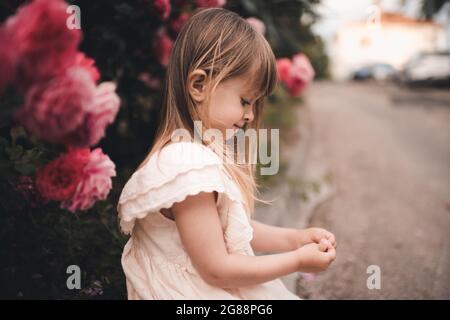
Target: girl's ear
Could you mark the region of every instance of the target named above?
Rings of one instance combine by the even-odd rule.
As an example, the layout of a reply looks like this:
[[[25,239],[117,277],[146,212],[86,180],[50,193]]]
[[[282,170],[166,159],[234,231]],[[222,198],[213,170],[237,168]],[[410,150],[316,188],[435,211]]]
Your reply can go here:
[[[188,78],[188,89],[189,93],[194,101],[198,103],[202,103],[204,101],[206,93],[206,85],[207,75],[205,71],[200,69],[194,69],[196,70],[192,71]]]

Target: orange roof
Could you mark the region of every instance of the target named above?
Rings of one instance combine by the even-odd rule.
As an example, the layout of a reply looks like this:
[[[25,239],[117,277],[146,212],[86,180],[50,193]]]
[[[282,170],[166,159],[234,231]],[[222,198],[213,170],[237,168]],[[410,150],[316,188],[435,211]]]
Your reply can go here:
[[[431,24],[435,25],[434,21],[428,20],[419,20],[402,15],[397,13],[381,11],[381,18],[380,16],[381,23],[390,23],[411,24]]]

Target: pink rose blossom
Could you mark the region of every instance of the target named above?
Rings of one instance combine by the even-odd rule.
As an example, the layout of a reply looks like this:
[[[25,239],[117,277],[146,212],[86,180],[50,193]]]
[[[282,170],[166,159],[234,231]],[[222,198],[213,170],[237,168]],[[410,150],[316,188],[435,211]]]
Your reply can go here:
[[[100,148],[95,148],[90,154],[88,163],[84,167],[81,179],[73,196],[69,199],[61,203],[61,208],[65,208],[72,212],[79,210],[86,210],[92,207],[97,200],[105,200],[112,186],[112,177],[116,176],[115,166],[108,156],[104,154]]]
[[[315,75],[314,69],[313,68],[308,57],[304,54],[300,53],[295,55],[292,60],[293,74],[297,76],[302,79],[306,84],[310,83],[313,79]]]
[[[172,31],[178,34],[182,27],[186,22],[189,18],[189,15],[186,13],[182,13],[175,19],[170,22],[170,27]]]
[[[157,33],[156,37],[153,41],[153,49],[159,63],[164,66],[167,67],[167,66],[169,62],[170,54],[173,44],[173,42],[167,34],[164,29],[160,29]]]
[[[277,60],[277,68],[278,76],[281,82],[285,84],[291,96],[298,96],[313,79],[315,74],[314,70],[311,65],[308,58],[303,54],[298,54],[293,57],[292,61],[287,58],[282,58]]]
[[[16,114],[16,119],[32,134],[49,142],[77,147],[86,147],[97,144],[104,135],[107,126],[113,122],[119,109],[120,100],[115,91],[116,87],[114,83],[109,82],[101,83],[97,88],[93,82],[96,77],[93,69],[80,66],[75,66],[67,70],[63,76],[57,77],[48,83],[38,84],[31,87],[26,96],[25,104]]]
[[[222,7],[226,4],[226,0],[196,0],[196,3],[198,7]]]
[[[77,29],[68,29],[66,25],[67,16],[66,9],[68,4],[61,0],[35,0],[20,7],[15,15],[9,18],[5,23],[4,27],[7,34],[14,39],[13,47],[18,58],[17,81],[20,88],[25,92],[29,86],[36,82],[41,82],[50,78],[64,71],[73,64],[77,52],[77,48],[81,38],[81,32]]]
[[[288,58],[279,58],[281,59],[277,59],[277,71],[279,80],[284,83],[288,83],[290,79],[290,74],[289,74],[291,67],[292,63],[290,59]]]
[[[60,208],[67,209],[72,212],[79,210],[88,210],[98,200],[105,200],[112,186],[111,177],[116,175],[114,163],[98,148],[91,151],[87,148],[69,148],[69,150],[37,171],[36,186],[44,201],[54,200],[55,201],[60,201]]]
[[[113,123],[119,108],[120,100],[115,91],[116,85],[111,82],[102,82],[95,90],[94,97],[91,104],[88,108],[81,125],[63,138],[65,144],[78,147],[91,146],[96,144],[104,137],[106,128],[109,124]]]
[[[80,30],[73,31],[67,28],[66,23],[68,17],[66,10],[68,5],[62,0],[34,0],[25,5],[20,6],[16,14],[7,19],[5,23],[5,27],[8,32],[12,32],[16,38],[17,47],[21,53],[32,51],[64,51],[69,48],[75,50],[81,38]]]
[[[148,73],[146,72],[144,72],[139,75],[138,79],[144,83],[144,84],[150,88],[155,89],[157,89],[161,87],[161,82],[158,78],[154,77]]]
[[[80,52],[78,52],[76,56],[75,62],[74,65],[75,65],[83,67],[88,70],[90,74],[93,81],[96,82],[98,81],[100,77],[100,73],[95,65],[95,61],[91,58],[87,57],[84,53]]]
[[[26,129],[36,136],[52,143],[61,143],[64,137],[79,127],[84,119],[88,108],[92,107],[95,90],[95,85],[90,74],[85,68],[79,67],[74,67],[67,70],[66,74],[62,76],[54,78],[48,83],[38,83],[32,86],[27,93],[24,106],[16,112],[16,117],[19,122],[23,124]]]
[[[77,187],[82,180],[84,175],[83,172],[84,168],[89,161],[90,152],[88,148],[83,149],[71,149],[66,153],[61,155],[44,166],[38,169],[36,175],[36,187],[44,201],[54,200],[55,201],[66,201],[72,198],[77,189]]]
[[[264,23],[260,20],[256,18],[252,17],[248,18],[246,20],[255,30],[263,35],[265,34],[265,28],[266,30]]]
[[[168,0],[154,0],[153,3],[153,5],[157,12],[161,20],[165,20],[169,17],[171,9],[170,1]]]

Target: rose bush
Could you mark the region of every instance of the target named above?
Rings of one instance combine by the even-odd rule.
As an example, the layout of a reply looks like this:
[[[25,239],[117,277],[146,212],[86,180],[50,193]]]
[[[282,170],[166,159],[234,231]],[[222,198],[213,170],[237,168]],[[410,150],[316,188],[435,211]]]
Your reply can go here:
[[[286,39],[292,26],[283,25],[287,21],[298,21],[305,8],[299,1],[284,1],[292,7],[273,6],[268,2],[254,1],[118,0],[75,0],[66,2],[61,0],[0,1],[0,194],[1,243],[0,252],[0,296],[11,298],[125,298],[126,290],[119,259],[127,239],[118,233],[115,207],[121,188],[149,148],[156,128],[163,80],[173,41],[190,15],[200,7],[222,6],[238,13],[268,38],[277,57],[290,57],[303,50],[294,42]],[[78,264],[82,271],[82,290],[68,290],[66,285],[68,265]],[[81,30],[66,28],[68,4],[78,5],[81,11]],[[299,78],[299,68],[292,58],[289,69],[296,69],[292,78]],[[277,96],[270,99],[275,109],[279,101]]]

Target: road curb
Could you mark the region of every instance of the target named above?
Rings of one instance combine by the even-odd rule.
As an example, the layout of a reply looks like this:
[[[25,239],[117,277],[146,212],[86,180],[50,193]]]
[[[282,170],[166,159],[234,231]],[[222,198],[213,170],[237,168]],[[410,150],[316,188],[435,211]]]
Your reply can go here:
[[[288,168],[282,182],[262,194],[262,198],[266,200],[274,200],[272,205],[258,205],[255,211],[255,218],[260,221],[268,224],[285,227],[302,229],[307,227],[315,208],[335,194],[335,188],[332,180],[328,180],[324,177],[327,169],[313,161],[309,161],[314,134],[310,110],[305,105],[297,106],[298,128],[300,138],[298,142],[285,149],[282,156],[288,159]],[[297,285],[299,278],[299,272],[280,278],[288,289],[297,294]],[[313,188],[307,189],[314,180],[324,181],[318,189]],[[305,196],[309,198],[305,202]]]

